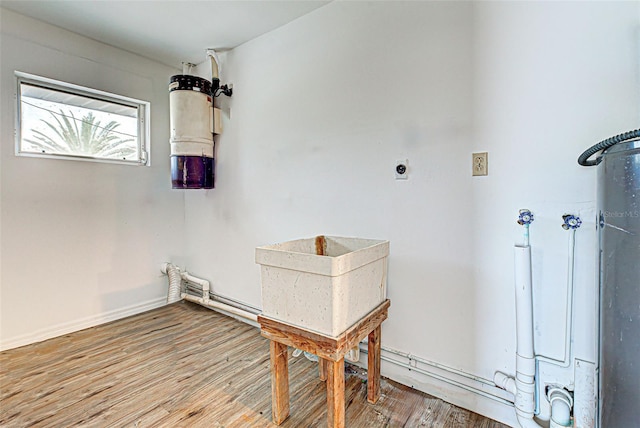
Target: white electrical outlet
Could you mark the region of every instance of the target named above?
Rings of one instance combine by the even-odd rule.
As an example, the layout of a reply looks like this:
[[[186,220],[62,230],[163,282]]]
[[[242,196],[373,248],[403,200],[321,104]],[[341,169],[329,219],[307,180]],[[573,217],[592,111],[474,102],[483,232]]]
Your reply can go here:
[[[484,176],[488,175],[488,152],[483,152],[479,153],[472,153],[472,176]]]

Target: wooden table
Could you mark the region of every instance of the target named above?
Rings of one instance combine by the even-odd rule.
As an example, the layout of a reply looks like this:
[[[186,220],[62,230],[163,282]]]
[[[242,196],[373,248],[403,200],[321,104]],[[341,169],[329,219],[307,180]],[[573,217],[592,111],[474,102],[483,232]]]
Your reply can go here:
[[[288,345],[319,356],[319,372],[321,380],[327,381],[327,410],[328,426],[332,428],[343,428],[345,424],[345,402],[344,355],[368,335],[368,373],[367,398],[370,403],[376,403],[380,395],[380,374],[381,324],[387,318],[390,301],[387,299],[363,318],[337,337],[330,337],[282,322],[262,315],[258,316],[262,335],[270,340],[271,381],[272,385],[272,414],[274,423],[279,425],[289,416]]]

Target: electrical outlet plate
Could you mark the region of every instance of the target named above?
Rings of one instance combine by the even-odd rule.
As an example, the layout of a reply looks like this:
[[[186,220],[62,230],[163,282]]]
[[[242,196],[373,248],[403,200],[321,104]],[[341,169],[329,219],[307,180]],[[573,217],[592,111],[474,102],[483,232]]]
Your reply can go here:
[[[472,153],[472,176],[484,176],[488,175],[488,152],[483,152],[479,153]]]
[[[395,170],[395,176],[396,180],[404,180],[408,179],[408,159],[401,159],[403,160],[398,160],[396,161]]]

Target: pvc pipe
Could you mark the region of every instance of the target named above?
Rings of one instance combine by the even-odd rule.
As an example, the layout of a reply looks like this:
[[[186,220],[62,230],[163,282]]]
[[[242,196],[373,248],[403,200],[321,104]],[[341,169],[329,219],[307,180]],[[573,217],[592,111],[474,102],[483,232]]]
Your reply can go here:
[[[386,352],[400,356],[416,362],[442,370],[463,377],[468,378],[474,381],[490,386],[495,386],[494,382],[479,376],[468,373],[462,370],[452,368],[439,363],[434,362],[409,353],[407,353],[383,346],[382,349]],[[367,345],[362,345],[360,350],[366,353]]]
[[[551,422],[551,427],[559,426],[560,427],[567,427],[571,426],[570,408],[568,403],[564,402],[560,400],[556,400],[551,403],[552,408],[551,413],[552,413]]]
[[[535,375],[534,342],[533,339],[533,311],[532,288],[531,263],[531,248],[528,246],[520,246],[516,245],[514,250],[515,252],[516,322],[517,338],[516,359],[516,366],[517,378],[526,383],[532,383]]]
[[[573,403],[573,400],[569,392],[560,387],[551,387],[547,393],[547,396],[551,404],[551,415],[550,428],[570,427],[572,423],[570,414]]]
[[[214,309],[218,309],[240,317],[257,323],[257,314],[247,311],[237,307],[214,300],[209,298],[210,285],[209,281],[195,277],[186,272],[181,272],[179,268],[169,263],[164,263],[161,267],[161,272],[169,276],[169,284],[168,303],[172,303],[181,299],[193,302]],[[202,288],[202,295],[200,297],[185,293],[181,293],[181,281],[183,280],[198,285]]]
[[[238,316],[257,323],[257,315],[247,311],[237,308],[233,306],[216,301],[183,293],[182,298],[188,301],[194,302],[210,308],[224,311]]]
[[[187,75],[191,75],[194,65],[193,63],[186,62],[182,62],[182,74]]]
[[[214,78],[219,78],[219,61],[217,55],[217,53],[212,49],[208,49],[207,51],[207,55],[209,56],[211,64],[211,77]]]
[[[531,263],[531,250],[529,245],[515,247],[515,266],[516,327],[517,333],[516,366],[516,374],[515,379],[500,372],[495,372],[494,381],[496,385],[514,394],[515,398],[514,404],[518,421],[522,428],[537,428],[541,426],[534,420],[537,364],[533,341],[533,309]],[[571,426],[570,412],[572,404],[570,395],[563,388],[555,388],[549,398],[552,408],[552,428]],[[573,251],[570,251],[570,273],[569,280],[572,299],[573,281]],[[568,323],[567,337],[571,335],[571,327],[572,323]],[[567,349],[571,349],[568,341],[569,348],[565,348],[565,360]],[[573,248],[574,241],[572,238],[570,242]],[[568,318],[572,314],[568,313]]]
[[[207,293],[207,300],[208,298],[208,292],[210,288],[209,281],[199,278],[195,277],[191,275],[187,272],[182,272],[181,275],[182,279],[198,285],[202,288],[203,292],[203,296],[206,289]]]
[[[501,372],[496,372],[494,375],[494,382],[497,387],[504,389],[515,396],[517,392],[516,384],[514,378],[505,374]]]
[[[494,381],[497,386],[504,389],[513,394],[515,398],[514,405],[518,422],[521,428],[539,428],[543,427],[534,420],[534,400],[535,382],[530,384],[524,383],[512,377],[497,371],[494,375]]]
[[[539,424],[534,421],[536,383],[535,375],[536,367],[533,340],[533,309],[531,263],[531,248],[527,245],[521,246],[515,245],[514,252],[515,286],[517,343],[516,352],[516,374],[515,379],[497,371],[493,378],[496,386],[503,388],[515,395],[514,405],[518,422],[522,428],[540,428]],[[524,236],[528,237],[528,233]]]
[[[251,306],[240,301],[223,296],[215,294],[210,290],[209,295],[211,300],[215,300],[229,305],[246,311],[250,313],[254,313],[257,314],[261,313],[261,309]]]
[[[454,380],[410,365],[385,356],[381,354],[381,360],[386,361],[407,369],[441,381],[465,390],[485,397],[504,404],[507,405],[511,405],[510,401],[470,386],[466,385],[465,384]],[[361,352],[367,354],[369,351],[361,349]]]
[[[516,316],[517,344],[516,351],[516,370],[515,383],[516,391],[514,404],[519,423],[524,428],[540,426],[533,420],[535,409],[535,392],[536,388],[535,371],[535,360],[533,334],[533,310],[532,287],[531,247],[527,245],[521,246],[516,245],[514,249]]]
[[[519,425],[520,423],[521,428],[542,428],[542,425],[538,424],[533,418],[529,418],[520,414],[517,413],[517,418]]]
[[[202,289],[202,297],[197,297],[186,293],[182,293],[182,297],[186,300],[198,303],[209,308],[222,310],[224,311],[254,322],[257,322],[257,314],[252,313],[225,303],[210,299],[210,286],[209,281],[195,277],[184,271],[181,275],[183,280],[199,285]]]
[[[444,376],[422,369],[410,363],[405,363],[389,357],[385,356],[385,353],[394,354],[406,358],[411,358],[405,353],[384,347],[380,348],[383,352],[381,356],[381,360],[386,361],[393,364],[438,380],[493,400],[506,405],[513,405],[512,401],[503,398],[490,393],[478,388],[474,387]],[[476,379],[473,376],[451,368],[449,371],[471,379]],[[368,348],[366,344],[360,343],[360,353],[368,354]],[[419,359],[413,356],[414,361],[419,361]],[[428,361],[427,361],[425,364],[430,365]],[[493,384],[489,384],[490,386],[494,386]]]

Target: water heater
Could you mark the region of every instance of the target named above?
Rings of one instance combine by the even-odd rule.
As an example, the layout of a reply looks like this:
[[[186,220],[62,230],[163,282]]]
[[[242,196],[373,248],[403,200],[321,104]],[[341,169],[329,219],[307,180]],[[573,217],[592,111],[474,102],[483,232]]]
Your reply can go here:
[[[636,140],[611,147],[604,152],[602,161],[598,166],[598,201],[600,257],[600,427],[631,427],[640,425],[640,220],[640,141]]]
[[[171,174],[172,188],[177,189],[210,189],[214,187],[214,145],[213,134],[214,128],[213,101],[214,95],[219,85],[219,80],[214,77],[213,82],[196,76],[182,74],[172,76],[169,84],[170,98],[170,116]]]
[[[598,214],[600,307],[599,332],[599,428],[636,427],[640,424],[640,337],[640,130],[634,130],[603,141],[584,152],[579,159],[580,164],[586,166],[597,165],[597,204]],[[589,162],[588,157],[603,151],[595,160]]]

